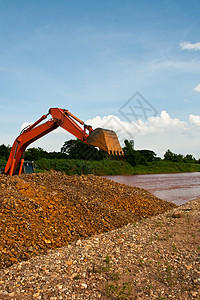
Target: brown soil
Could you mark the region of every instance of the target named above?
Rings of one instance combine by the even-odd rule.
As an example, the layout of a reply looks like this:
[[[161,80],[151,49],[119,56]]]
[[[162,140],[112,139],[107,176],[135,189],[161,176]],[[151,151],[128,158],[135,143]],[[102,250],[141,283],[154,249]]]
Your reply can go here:
[[[53,249],[61,247],[71,242],[91,236],[109,231],[151,216],[155,216],[175,207],[175,205],[159,199],[143,189],[130,187],[110,181],[104,178],[91,175],[83,176],[67,176],[62,173],[51,172],[43,174],[34,174],[10,177],[8,176],[0,175],[0,247],[1,254],[0,261],[0,268],[4,268],[37,255],[46,253],[48,249]]]

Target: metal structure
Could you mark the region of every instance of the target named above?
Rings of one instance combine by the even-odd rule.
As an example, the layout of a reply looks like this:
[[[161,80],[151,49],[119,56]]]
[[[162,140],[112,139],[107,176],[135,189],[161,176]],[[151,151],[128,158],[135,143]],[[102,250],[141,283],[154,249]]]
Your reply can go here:
[[[21,175],[24,162],[24,159],[20,157],[22,157],[26,149],[31,143],[35,141],[54,130],[60,126],[61,127],[79,139],[86,143],[97,147],[111,154],[123,155],[123,152],[118,140],[117,136],[115,132],[111,130],[99,128],[93,130],[91,126],[86,124],[81,120],[67,110],[59,108],[50,108],[48,114],[44,115],[33,124],[26,127],[20,134],[16,139],[13,144],[4,172],[6,174],[13,175],[15,172],[20,161],[20,165],[18,174]],[[52,118],[41,124],[40,123],[48,117],[49,114]],[[82,129],[81,124],[83,127]]]

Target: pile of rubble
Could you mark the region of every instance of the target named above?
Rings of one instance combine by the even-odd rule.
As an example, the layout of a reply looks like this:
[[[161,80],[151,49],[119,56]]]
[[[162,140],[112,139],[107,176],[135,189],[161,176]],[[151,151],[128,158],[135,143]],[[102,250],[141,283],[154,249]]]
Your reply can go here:
[[[107,179],[92,175],[72,176],[68,176],[62,173],[54,172],[39,174],[28,174],[20,176],[11,176],[0,175],[0,269],[42,253],[46,253],[49,249],[53,249],[61,247],[73,241],[109,231],[123,226],[129,223],[133,223],[143,218],[156,215],[164,212],[176,206],[171,203],[159,199],[143,189],[131,187],[111,181]]]

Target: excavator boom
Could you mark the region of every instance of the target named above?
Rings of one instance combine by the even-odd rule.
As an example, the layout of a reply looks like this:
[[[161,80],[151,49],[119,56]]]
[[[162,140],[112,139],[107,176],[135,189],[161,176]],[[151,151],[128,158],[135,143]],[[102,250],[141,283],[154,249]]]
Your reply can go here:
[[[98,128],[93,130],[91,126],[87,125],[82,121],[67,110],[59,108],[50,108],[49,113],[43,116],[33,124],[23,129],[19,136],[15,140],[11,149],[10,155],[5,168],[4,173],[12,176],[15,171],[20,160],[21,159],[21,162],[19,170],[19,174],[21,174],[24,160],[21,158],[26,149],[30,144],[40,138],[59,127],[61,127],[79,139],[88,144],[99,148],[111,154],[123,155],[123,152],[118,140],[117,136],[115,132],[107,129]],[[48,115],[52,115],[52,118],[41,124],[40,123],[47,118]],[[80,126],[82,124],[83,128]]]

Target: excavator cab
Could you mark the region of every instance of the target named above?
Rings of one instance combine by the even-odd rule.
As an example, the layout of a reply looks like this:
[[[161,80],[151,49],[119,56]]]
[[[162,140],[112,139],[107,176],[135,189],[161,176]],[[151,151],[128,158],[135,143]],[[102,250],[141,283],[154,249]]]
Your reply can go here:
[[[33,161],[24,161],[23,166],[23,171],[22,172],[26,174],[29,174],[34,173],[34,166]]]
[[[22,171],[21,172],[26,174],[30,174],[35,172],[34,169],[34,162],[32,161],[23,161],[22,167]],[[15,172],[17,174],[19,173],[20,165],[21,164],[18,164]]]

